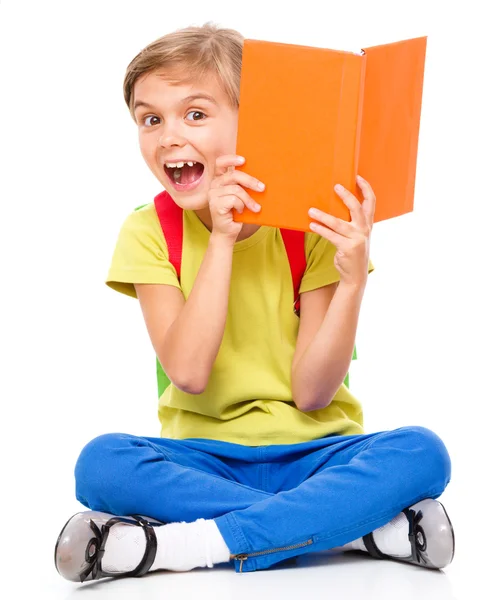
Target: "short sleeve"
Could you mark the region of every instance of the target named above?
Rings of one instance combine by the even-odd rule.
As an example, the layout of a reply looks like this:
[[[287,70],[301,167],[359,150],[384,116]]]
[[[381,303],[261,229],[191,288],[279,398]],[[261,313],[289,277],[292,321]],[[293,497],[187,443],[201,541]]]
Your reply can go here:
[[[180,288],[180,284],[175,269],[169,260],[168,250],[157,215],[154,205],[150,204],[143,208],[132,212],[126,219],[121,227],[113,254],[108,274],[105,282],[111,289],[135,298],[137,297],[134,284],[161,284],[170,285]]]
[[[340,275],[334,264],[334,258],[337,251],[336,246],[318,234],[310,232],[306,234],[305,244],[306,260],[306,269],[301,282],[300,293],[310,291],[336,282],[340,280]],[[369,262],[368,274],[374,270],[374,266],[371,260]]]

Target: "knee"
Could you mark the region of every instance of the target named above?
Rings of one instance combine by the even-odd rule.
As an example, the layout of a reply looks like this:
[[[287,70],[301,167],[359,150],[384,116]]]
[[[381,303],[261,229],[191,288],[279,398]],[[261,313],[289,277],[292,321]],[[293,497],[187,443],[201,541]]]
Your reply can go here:
[[[449,482],[451,475],[451,460],[447,449],[442,439],[434,432],[426,427],[418,426],[403,427],[402,429],[409,437],[411,450],[415,452],[418,457],[419,464],[424,471],[430,474],[433,480],[438,486],[440,482],[443,489]]]
[[[93,509],[98,509],[98,500],[101,496],[102,488],[107,486],[110,481],[117,475],[118,469],[115,469],[114,458],[115,453],[125,444],[125,434],[110,433],[102,435],[91,440],[82,450],[75,465],[76,497],[81,503]]]

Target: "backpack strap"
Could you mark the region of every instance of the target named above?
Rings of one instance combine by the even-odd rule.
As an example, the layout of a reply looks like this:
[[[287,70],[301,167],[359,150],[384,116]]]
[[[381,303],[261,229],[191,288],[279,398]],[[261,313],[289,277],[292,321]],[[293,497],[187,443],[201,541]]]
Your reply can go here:
[[[180,280],[182,252],[183,238],[183,209],[174,202],[167,191],[163,191],[154,198],[154,203],[166,243],[168,248],[169,260],[176,270],[178,280]]]
[[[178,281],[180,282],[183,239],[183,210],[172,199],[168,192],[164,190],[154,198],[154,204],[168,250],[169,260],[175,269],[177,274]],[[170,384],[170,381],[161,364],[156,355],[156,366],[158,395],[159,399]]]
[[[304,232],[300,231],[284,229],[280,229],[289,262],[292,278],[294,293],[294,311],[298,317],[300,314],[300,296],[299,291],[303,275],[306,268],[306,262],[304,241],[305,237]]]

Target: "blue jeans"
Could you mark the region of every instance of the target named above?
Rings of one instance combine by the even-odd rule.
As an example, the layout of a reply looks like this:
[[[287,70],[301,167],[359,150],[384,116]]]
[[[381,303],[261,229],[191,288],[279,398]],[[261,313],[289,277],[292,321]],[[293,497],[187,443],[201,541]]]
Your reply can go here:
[[[228,442],[195,438],[181,440],[137,437],[125,434],[107,434],[96,438],[83,448],[75,469],[77,499],[90,509],[120,515],[140,514],[166,522],[191,522],[200,518],[214,519],[232,555],[240,555],[235,559],[235,569],[242,572],[263,569],[301,554],[326,550],[343,545],[383,526],[405,508],[425,498],[439,498],[450,480],[451,468],[449,455],[443,442],[435,433],[423,427],[413,426],[377,433],[346,436],[331,436],[302,443],[251,447]]]

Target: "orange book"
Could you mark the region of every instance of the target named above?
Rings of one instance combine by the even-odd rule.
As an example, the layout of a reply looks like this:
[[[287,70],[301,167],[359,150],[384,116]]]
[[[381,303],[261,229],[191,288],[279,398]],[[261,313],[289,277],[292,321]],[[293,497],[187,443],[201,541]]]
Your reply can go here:
[[[360,175],[370,183],[376,195],[375,223],[413,211],[417,153],[427,36],[363,49],[360,53],[245,39],[242,68],[237,145],[236,153],[246,158],[245,164],[238,168],[263,181],[266,186],[265,192],[246,191],[263,206],[260,213],[234,211],[235,221],[310,231],[308,209],[312,206],[350,222],[350,212],[333,188],[339,182],[362,201],[364,197],[356,184],[356,174]]]

